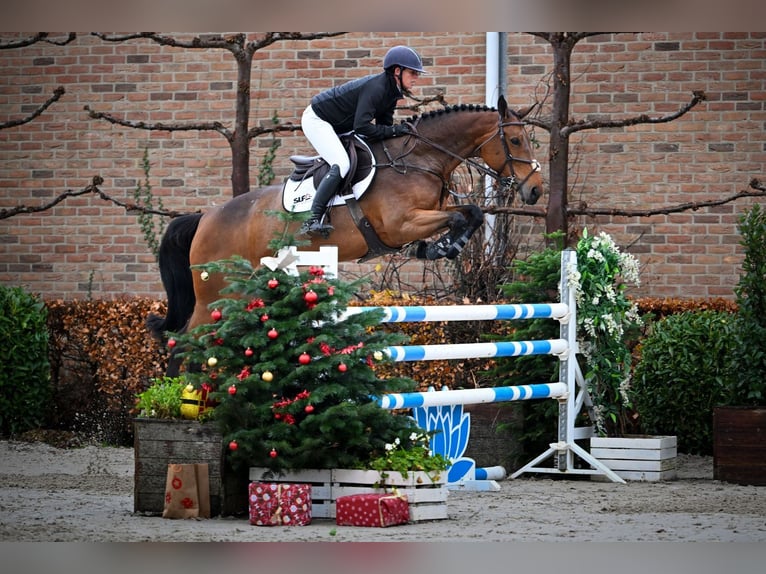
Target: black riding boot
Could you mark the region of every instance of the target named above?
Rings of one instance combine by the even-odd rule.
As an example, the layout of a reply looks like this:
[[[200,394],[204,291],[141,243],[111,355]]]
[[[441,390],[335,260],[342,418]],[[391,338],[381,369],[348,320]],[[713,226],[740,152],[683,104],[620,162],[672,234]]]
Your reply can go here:
[[[330,224],[322,225],[321,219],[330,200],[337,193],[343,178],[341,177],[338,165],[333,165],[318,186],[312,205],[311,212],[311,217],[304,223],[298,234],[307,234],[312,236],[319,234],[326,238],[334,229]]]

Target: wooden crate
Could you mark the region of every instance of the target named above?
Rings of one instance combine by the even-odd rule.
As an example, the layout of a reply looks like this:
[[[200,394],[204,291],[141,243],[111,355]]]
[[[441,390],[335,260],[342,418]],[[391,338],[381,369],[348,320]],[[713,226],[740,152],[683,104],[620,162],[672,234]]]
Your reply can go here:
[[[223,503],[223,452],[221,435],[212,423],[201,424],[197,421],[188,421],[161,419],[134,419],[134,512],[141,512],[149,514],[161,514],[164,507],[164,498],[168,464],[208,463],[209,473],[211,504],[211,516],[221,514]]]
[[[677,478],[676,462],[677,458],[677,438],[673,436],[655,436],[634,435],[619,438],[613,437],[591,437],[590,442],[590,453],[597,459],[619,476],[625,480],[650,481],[672,480]],[[593,477],[597,479],[602,477]]]
[[[434,481],[426,472],[409,472],[407,478],[403,478],[399,472],[387,472],[386,489],[374,487],[381,480],[380,472],[348,469],[323,469],[292,471],[286,472],[278,476],[273,476],[268,468],[252,467],[250,473],[250,481],[301,483],[312,484],[312,516],[316,518],[335,518],[336,507],[335,502],[338,497],[355,494],[378,493],[389,492],[395,487],[399,493],[407,495],[409,505],[411,522],[446,519],[448,490],[446,486],[446,471]]]

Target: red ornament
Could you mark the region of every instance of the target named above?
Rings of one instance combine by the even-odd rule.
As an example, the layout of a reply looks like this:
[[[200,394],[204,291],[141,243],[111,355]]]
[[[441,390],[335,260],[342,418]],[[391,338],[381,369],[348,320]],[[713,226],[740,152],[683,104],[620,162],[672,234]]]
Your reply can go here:
[[[272,448],[269,454],[269,455],[271,458],[275,458],[279,455],[278,454],[276,450]]]
[[[273,278],[269,280],[267,284],[270,289],[272,289],[276,288],[279,284],[278,280],[275,278]]]
[[[236,441],[234,440],[232,440],[229,444],[228,446],[230,451],[235,451],[238,449],[238,445]]]
[[[211,312],[211,317],[213,321],[217,321],[221,319],[222,315],[221,311],[217,309],[216,309]]]
[[[274,338],[275,340],[278,336],[278,333],[276,329],[272,328],[267,334],[268,337],[273,340]]]
[[[340,363],[338,366],[338,370],[341,372],[346,372],[347,370],[347,365],[344,363]]]
[[[316,292],[312,290],[308,290],[304,295],[304,300],[308,303],[314,303],[318,300],[318,296]]]
[[[309,364],[311,360],[310,356],[306,353],[302,353],[299,357],[299,362],[301,365],[305,365]]]
[[[168,340],[167,345],[171,349],[175,347],[177,343],[175,339],[172,338]]]
[[[261,322],[265,322],[268,321],[269,317],[268,314],[263,314],[260,318]]]
[[[237,393],[237,389],[235,385],[230,385],[228,388],[228,393],[232,396],[233,396]]]
[[[313,412],[314,408],[314,406],[310,404],[309,403],[304,409],[306,413],[309,413]]]
[[[244,351],[245,356],[250,357],[254,354],[253,350],[249,347]]]

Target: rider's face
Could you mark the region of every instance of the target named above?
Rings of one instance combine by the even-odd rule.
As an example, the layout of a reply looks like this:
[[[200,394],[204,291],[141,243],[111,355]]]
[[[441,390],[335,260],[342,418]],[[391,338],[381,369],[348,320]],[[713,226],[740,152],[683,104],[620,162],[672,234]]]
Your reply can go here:
[[[420,73],[410,69],[404,68],[403,67],[401,75],[401,85],[400,87],[407,91],[411,90],[417,82],[420,75]]]

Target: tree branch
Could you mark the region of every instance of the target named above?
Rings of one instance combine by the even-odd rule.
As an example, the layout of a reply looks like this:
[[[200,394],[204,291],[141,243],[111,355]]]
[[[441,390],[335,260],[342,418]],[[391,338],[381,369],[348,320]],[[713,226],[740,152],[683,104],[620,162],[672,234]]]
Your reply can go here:
[[[73,41],[76,37],[76,33],[70,32],[64,40],[52,40],[48,38],[49,34],[44,32],[42,33],[38,33],[30,37],[5,43],[0,43],[0,49],[14,49],[29,46],[39,42],[42,42],[60,46],[65,45]]]
[[[55,89],[52,96],[41,105],[30,115],[24,118],[16,120],[11,120],[7,122],[0,122],[0,129],[5,129],[25,124],[30,122],[39,116],[51,105],[60,99],[63,94],[65,94],[65,87],[60,86]]]
[[[587,129],[623,127],[641,124],[652,124],[667,123],[675,120],[684,115],[701,102],[707,100],[704,91],[698,90],[693,92],[693,96],[690,102],[683,106],[675,113],[655,118],[652,118],[645,114],[635,117],[622,120],[609,121],[597,120],[584,120],[572,123],[562,128],[561,132],[563,137],[569,137],[575,132]]]
[[[154,214],[173,218],[190,212],[183,212],[151,209],[128,202],[123,202],[112,197],[102,191],[99,187],[104,181],[101,176],[94,176],[90,184],[81,190],[75,191],[70,190],[61,194],[51,201],[45,204],[37,206],[28,206],[22,205],[9,209],[0,209],[0,220],[9,218],[24,213],[35,213],[48,210],[70,197],[76,197],[91,193],[96,194],[102,199],[124,208],[128,212],[134,212],[138,211],[148,214]]]
[[[229,140],[231,137],[231,132],[219,121],[188,124],[172,123],[135,121],[120,119],[106,112],[99,112],[91,109],[89,105],[85,105],[84,110],[88,112],[89,117],[93,119],[103,119],[110,123],[130,128],[159,131],[216,131],[220,133]]]
[[[663,215],[688,211],[696,211],[703,208],[720,206],[746,197],[766,197],[766,188],[759,179],[754,178],[750,182],[750,188],[756,191],[744,190],[723,199],[698,202],[689,202],[672,206],[662,207],[654,209],[636,210],[611,208],[597,209],[590,208],[583,204],[579,207],[570,205],[567,209],[567,215],[606,216],[641,217],[648,217],[656,215]],[[547,211],[542,208],[485,207],[482,212],[493,214],[522,215],[537,217],[545,217]]]

